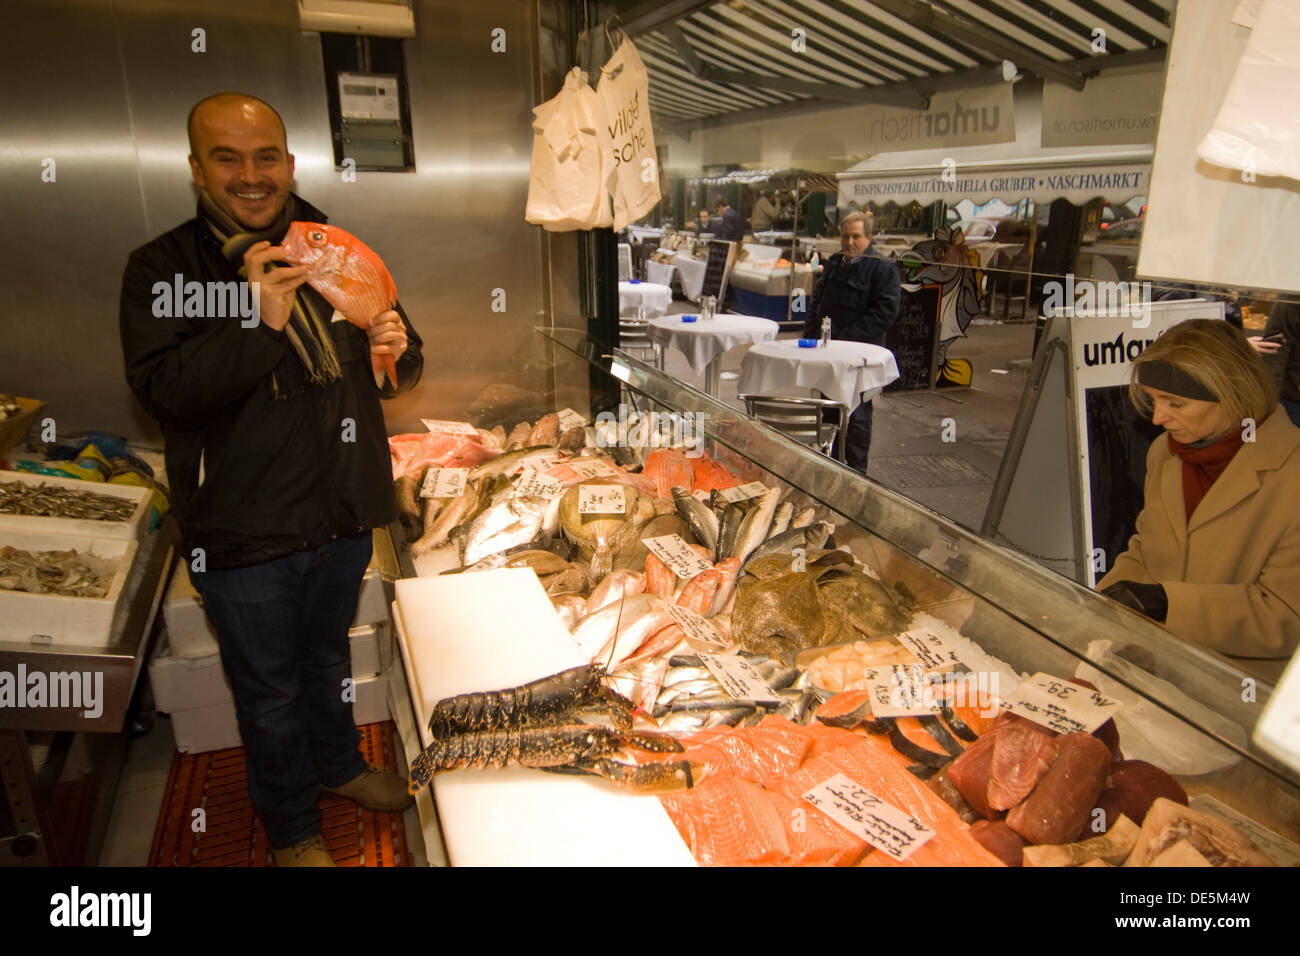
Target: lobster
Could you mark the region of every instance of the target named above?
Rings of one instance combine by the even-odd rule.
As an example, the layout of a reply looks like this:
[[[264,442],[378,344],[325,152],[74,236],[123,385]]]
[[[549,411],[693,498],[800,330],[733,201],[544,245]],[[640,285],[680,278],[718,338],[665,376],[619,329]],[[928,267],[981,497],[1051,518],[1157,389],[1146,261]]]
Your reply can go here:
[[[437,770],[492,766],[503,767],[510,763],[554,772],[599,775],[628,792],[660,792],[690,788],[702,775],[703,766],[687,761],[665,761],[638,765],[614,759],[633,748],[653,753],[681,752],[683,748],[672,736],[655,733],[629,733],[592,724],[541,725],[459,733],[435,739],[411,764],[409,790],[413,795],[425,787]]]
[[[632,727],[632,704],[605,684],[605,669],[593,663],[573,668],[511,688],[458,695],[439,700],[432,709],[427,728],[436,741],[457,734],[560,723],[576,712],[598,711],[607,713],[614,726],[625,731]]]

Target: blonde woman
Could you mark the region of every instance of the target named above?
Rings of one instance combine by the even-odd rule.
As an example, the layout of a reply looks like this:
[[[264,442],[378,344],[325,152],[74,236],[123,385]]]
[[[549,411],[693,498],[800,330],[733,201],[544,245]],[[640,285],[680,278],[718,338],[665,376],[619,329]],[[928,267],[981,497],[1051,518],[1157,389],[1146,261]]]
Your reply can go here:
[[[1189,320],[1168,330],[1136,359],[1130,389],[1133,403],[1168,433],[1154,441],[1147,456],[1144,506],[1127,549],[1097,586],[1104,593],[1160,622],[1180,638],[1234,658],[1239,667],[1274,681],[1300,641],[1300,431],[1279,406],[1273,378],[1241,331],[1220,320]]]

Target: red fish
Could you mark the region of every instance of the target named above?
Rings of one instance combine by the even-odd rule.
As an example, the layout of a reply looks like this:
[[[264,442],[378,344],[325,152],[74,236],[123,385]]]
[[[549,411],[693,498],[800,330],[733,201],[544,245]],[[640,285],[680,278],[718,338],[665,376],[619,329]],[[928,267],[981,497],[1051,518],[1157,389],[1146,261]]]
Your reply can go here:
[[[392,308],[397,298],[395,283],[380,257],[358,239],[340,228],[322,223],[295,221],[289,227],[281,244],[286,250],[286,259],[290,264],[310,268],[306,281],[351,323],[365,331],[379,314]],[[372,355],[372,367],[377,385],[383,387],[385,373],[394,386],[397,381],[395,358],[392,354]]]

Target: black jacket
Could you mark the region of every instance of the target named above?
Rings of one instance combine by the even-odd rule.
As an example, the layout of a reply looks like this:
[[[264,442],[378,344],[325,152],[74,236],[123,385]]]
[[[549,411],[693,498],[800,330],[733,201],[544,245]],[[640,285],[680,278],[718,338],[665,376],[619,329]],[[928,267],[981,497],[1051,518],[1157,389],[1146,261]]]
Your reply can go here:
[[[745,221],[741,214],[733,207],[729,206],[720,219],[716,215],[711,219],[708,231],[712,232],[715,239],[738,242],[742,241],[745,231]]]
[[[897,320],[901,298],[901,285],[897,267],[893,261],[877,257],[870,249],[856,259],[846,261],[843,253],[836,253],[828,259],[813,293],[811,307],[805,322],[803,334],[806,338],[820,338],[822,316],[829,316],[832,320],[832,338],[883,346],[886,330]]]
[[[1273,373],[1279,387],[1280,397],[1290,402],[1300,402],[1300,304],[1280,302],[1274,305],[1265,329],[1262,334],[1266,336],[1281,333],[1286,337],[1279,350],[1271,355],[1260,356]]]
[[[120,304],[120,331],[128,383],[148,413],[160,422],[164,433],[167,473],[188,561],[194,548],[203,548],[207,569],[229,569],[264,562],[390,523],[396,516],[387,436],[366,333],[345,320],[330,325],[343,377],[325,386],[311,384],[285,334],[260,323],[245,329],[239,317],[156,317],[154,284],[181,281],[241,281],[209,231],[198,219],[192,219],[132,252],[125,269]],[[409,345],[397,364],[399,383],[384,398],[414,386],[422,372],[421,340],[399,306]],[[325,222],[324,214],[299,199],[301,219]],[[317,292],[304,285],[321,315],[330,316],[334,311]],[[281,385],[281,398],[272,393],[272,371]],[[201,458],[205,480],[198,482]]]

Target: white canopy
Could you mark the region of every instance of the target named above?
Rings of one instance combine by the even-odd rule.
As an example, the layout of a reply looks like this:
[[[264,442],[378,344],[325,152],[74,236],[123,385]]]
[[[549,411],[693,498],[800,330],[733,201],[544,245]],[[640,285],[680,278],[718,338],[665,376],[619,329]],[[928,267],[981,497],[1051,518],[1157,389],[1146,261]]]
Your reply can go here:
[[[1074,147],[1047,147],[1026,151],[1024,144],[1015,142],[940,151],[935,149],[879,154],[837,175],[839,182],[839,208],[864,207],[869,203],[905,205],[915,201],[925,205],[941,199],[952,205],[965,198],[978,205],[996,198],[1013,205],[1024,197],[1043,204],[1062,197],[1076,205],[1101,197],[1116,204],[1149,193],[1152,146],[1100,147],[1084,150]]]

